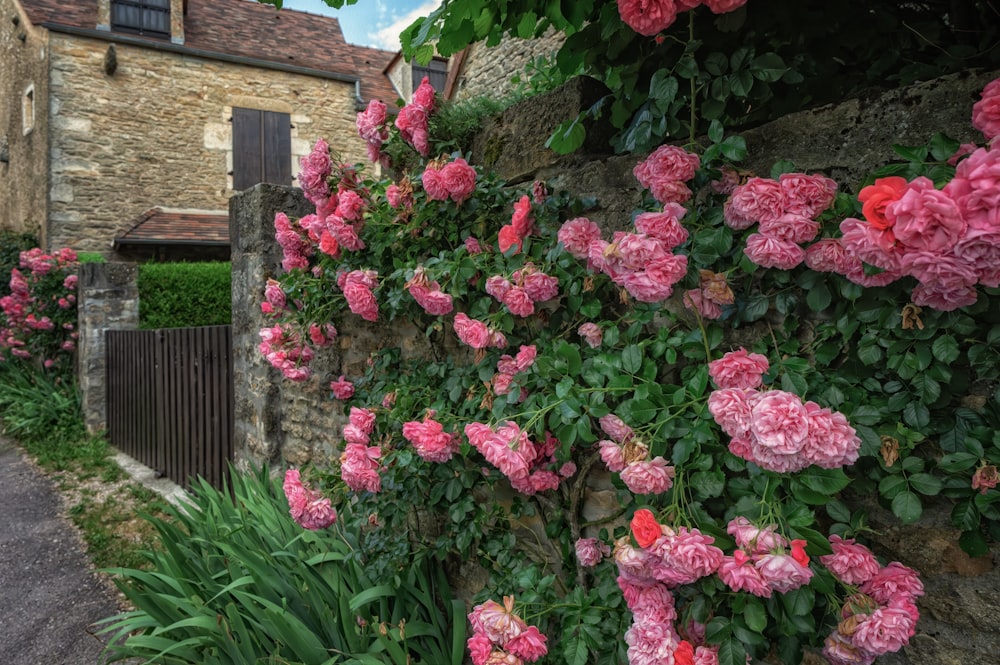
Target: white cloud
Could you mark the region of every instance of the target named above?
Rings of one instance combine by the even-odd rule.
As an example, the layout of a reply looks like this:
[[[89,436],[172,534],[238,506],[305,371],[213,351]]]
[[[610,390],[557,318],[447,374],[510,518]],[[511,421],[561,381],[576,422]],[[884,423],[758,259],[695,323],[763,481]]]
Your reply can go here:
[[[429,14],[440,5],[440,0],[429,0],[386,26],[378,28],[367,35],[367,39],[372,47],[393,51],[398,51],[401,47],[399,37],[400,33],[418,18]]]

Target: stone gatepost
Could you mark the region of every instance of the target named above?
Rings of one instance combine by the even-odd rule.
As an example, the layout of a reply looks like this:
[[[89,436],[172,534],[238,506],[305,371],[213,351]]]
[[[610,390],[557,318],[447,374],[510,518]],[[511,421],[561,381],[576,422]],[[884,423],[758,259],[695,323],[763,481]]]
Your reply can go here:
[[[107,428],[106,372],[107,362],[105,336],[106,330],[137,329],[139,324],[139,301],[137,281],[138,270],[135,264],[113,262],[109,263],[87,263],[80,266],[78,286],[78,372],[84,418],[88,432],[94,434]]]
[[[268,278],[275,277],[280,269],[282,251],[275,239],[274,217],[276,212],[284,212],[291,217],[301,217],[315,210],[299,189],[265,184],[253,187],[230,198],[230,224],[232,287],[233,383],[235,401],[234,416],[234,460],[238,467],[279,462],[283,438],[281,420],[282,408],[281,375],[268,364],[258,350],[260,329],[274,325],[261,311],[264,287]]]

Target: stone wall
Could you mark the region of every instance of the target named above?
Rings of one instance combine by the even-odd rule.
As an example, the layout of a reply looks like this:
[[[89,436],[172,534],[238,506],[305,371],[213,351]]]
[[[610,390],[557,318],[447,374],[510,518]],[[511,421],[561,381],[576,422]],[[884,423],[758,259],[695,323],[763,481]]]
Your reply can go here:
[[[540,56],[551,56],[559,49],[564,38],[562,33],[551,30],[539,39],[529,39],[505,38],[496,47],[487,47],[481,42],[470,46],[462,65],[462,70],[453,97],[457,100],[480,96],[499,98],[509,95],[516,88],[510,79],[516,73],[521,74],[523,79],[526,66]]]
[[[307,154],[315,140],[323,136],[347,161],[364,160],[366,151],[355,129],[354,84],[199,58],[150,48],[116,44],[117,70],[105,74],[104,62],[110,43],[104,40],[50,33],[52,142],[48,149],[52,172],[49,219],[49,246],[69,246],[79,250],[109,252],[112,237],[128,228],[138,215],[154,206],[212,210],[225,210],[232,192],[232,110],[234,106],[291,113],[292,173],[297,174],[299,156]]]
[[[116,263],[85,263],[80,266],[78,285],[78,378],[86,427],[89,432],[96,433],[107,429],[106,371],[107,361],[105,331],[138,329],[139,323],[139,298],[137,282],[138,270],[136,264]]]
[[[30,26],[17,0],[0,0],[0,96],[4,101],[0,105],[0,230],[41,233],[46,214],[47,168],[48,102],[48,45],[46,32]]]

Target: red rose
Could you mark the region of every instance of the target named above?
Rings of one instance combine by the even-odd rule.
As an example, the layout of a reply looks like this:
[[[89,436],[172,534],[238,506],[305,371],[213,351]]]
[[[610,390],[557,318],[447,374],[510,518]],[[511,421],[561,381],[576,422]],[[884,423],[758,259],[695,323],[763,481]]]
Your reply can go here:
[[[890,229],[892,225],[885,217],[885,209],[888,205],[901,197],[908,187],[907,179],[897,176],[875,179],[874,184],[866,187],[861,190],[858,196],[859,201],[863,204],[863,215],[873,228],[882,231]]]
[[[630,525],[633,537],[640,547],[646,548],[653,544],[662,534],[662,528],[651,511],[647,509],[639,509],[634,514]]]
[[[805,540],[800,540],[796,539],[791,541],[791,557],[803,567],[808,566],[810,559],[805,550],[807,543]]]

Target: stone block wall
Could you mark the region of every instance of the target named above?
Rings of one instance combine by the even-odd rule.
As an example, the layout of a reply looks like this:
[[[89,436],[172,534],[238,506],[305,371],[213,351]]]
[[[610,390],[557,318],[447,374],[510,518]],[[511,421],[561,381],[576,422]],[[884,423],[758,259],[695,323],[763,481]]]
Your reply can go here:
[[[47,179],[48,95],[47,57],[48,47],[46,32],[30,26],[17,0],[0,0],[0,95],[4,99],[0,106],[0,230],[41,233],[47,214]]]
[[[135,264],[119,263],[87,263],[80,266],[78,282],[78,373],[85,423],[89,432],[96,433],[107,428],[106,379],[107,356],[106,352],[105,331],[136,329],[139,324],[138,268]]]
[[[292,174],[298,174],[298,157],[308,153],[316,139],[323,137],[349,162],[364,160],[366,151],[355,129],[355,88],[351,83],[240,65],[125,44],[116,44],[117,68],[112,75],[105,72],[104,61],[109,41],[51,32],[50,37],[50,102],[51,144],[48,149],[52,178],[49,190],[49,245],[108,253],[113,236],[127,229],[139,215],[154,206],[224,211],[232,192],[232,107],[241,107],[290,113],[292,127]]]
[[[515,87],[511,80],[512,75],[519,72],[524,79],[527,65],[540,56],[552,56],[560,47],[564,39],[563,34],[554,30],[550,30],[539,39],[529,39],[505,38],[496,47],[486,47],[484,43],[478,43],[470,46],[463,63],[462,70],[454,95],[455,100],[483,96],[502,98],[513,92]]]

